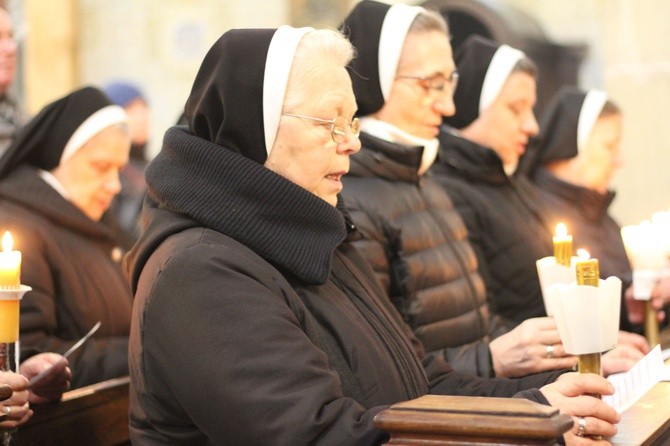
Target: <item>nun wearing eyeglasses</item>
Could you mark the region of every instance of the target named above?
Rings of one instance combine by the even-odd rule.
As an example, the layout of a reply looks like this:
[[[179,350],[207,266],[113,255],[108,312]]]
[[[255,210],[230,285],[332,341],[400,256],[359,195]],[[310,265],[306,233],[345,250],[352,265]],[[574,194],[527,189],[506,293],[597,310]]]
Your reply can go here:
[[[24,128],[0,161],[0,231],[9,230],[14,239],[14,248],[22,252],[21,282],[33,288],[22,299],[20,317],[20,340],[23,359],[41,352],[65,353],[100,320],[101,326],[93,337],[69,357],[73,388],[127,375],[127,345],[130,328],[131,295],[120,269],[121,254],[112,231],[101,220],[113,198],[120,190],[119,171],[127,162],[130,146],[130,139],[125,112],[97,89],[85,86],[44,107]]]
[[[359,52],[350,70],[360,114],[362,150],[352,158],[351,172],[345,179],[345,201],[363,237],[357,246],[371,263],[391,299],[401,312],[429,353],[442,356],[457,370],[485,377],[518,377],[541,371],[572,367],[575,358],[561,358],[560,336],[553,323],[551,331],[536,326],[505,333],[491,316],[487,301],[487,291],[464,223],[449,194],[427,171],[435,162],[439,148],[438,136],[443,117],[455,114],[453,94],[458,74],[452,58],[446,25],[440,14],[405,5],[391,5],[365,0],[357,5],[342,26]],[[555,345],[555,357],[545,357],[545,344]]]
[[[391,404],[430,393],[514,395],[522,389],[515,380],[485,380],[456,373],[441,359],[422,356],[421,347],[376,282],[372,270],[350,243],[357,234],[341,204],[342,177],[350,170],[350,156],[360,150],[355,100],[346,67],[353,54],[352,45],[337,31],[286,27],[275,29],[235,29],[224,33],[205,56],[184,109],[188,126],[176,126],[166,132],[162,149],[147,168],[148,197],[143,210],[147,227],[125,262],[135,296],[129,352],[131,381],[130,428],[133,444],[230,445],[377,445],[388,437],[373,425],[373,416]],[[560,392],[560,382],[544,388],[545,392]],[[541,399],[539,390],[528,390],[522,394]]]

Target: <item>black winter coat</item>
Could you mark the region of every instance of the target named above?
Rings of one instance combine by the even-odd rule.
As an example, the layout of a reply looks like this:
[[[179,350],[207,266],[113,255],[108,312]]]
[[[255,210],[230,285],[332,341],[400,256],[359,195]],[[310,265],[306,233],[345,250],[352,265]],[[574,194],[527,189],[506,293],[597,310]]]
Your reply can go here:
[[[0,230],[10,230],[15,239],[15,249],[22,251],[21,282],[33,288],[22,298],[20,318],[20,340],[23,359],[40,352],[54,352],[63,353],[99,321],[101,326],[94,336],[69,357],[73,388],[79,387],[128,374],[127,357],[131,308],[132,304],[130,290],[122,275],[120,267],[121,253],[110,230],[100,222],[94,222],[39,177],[36,169],[29,166],[21,166],[0,181]]]
[[[362,132],[361,136],[362,150],[352,157],[350,172],[344,179],[344,189],[342,194],[363,239],[355,243],[371,264],[388,295],[414,330],[428,352],[441,354],[457,370],[487,377],[494,376],[488,344],[489,315],[483,282],[477,271],[477,261],[467,239],[467,231],[449,197],[431,177],[419,177],[417,172],[423,148],[394,144]]]
[[[609,208],[615,197],[614,191],[602,194],[592,190],[565,182],[557,178],[544,168],[539,168],[534,173],[533,180],[539,189],[542,199],[547,206],[548,211],[554,219],[564,221],[570,229],[574,239],[578,246],[587,249],[592,257],[599,259],[600,277],[605,278],[612,276],[619,277],[623,281],[622,292],[632,283],[632,271],[621,236],[621,227],[608,213]],[[640,331],[638,327],[633,327],[628,321],[625,304],[621,304],[622,311],[620,328],[631,331]]]
[[[456,373],[438,358],[420,359],[414,349],[420,346],[384,297],[369,268],[345,238],[347,225],[340,211],[307,191],[240,155],[188,134],[185,130],[174,128],[166,133],[164,147],[146,171],[150,195],[143,212],[148,226],[126,261],[135,293],[130,355],[131,381],[130,429],[133,442],[140,444],[211,445],[215,444],[332,445],[375,445],[387,437],[373,425],[372,417],[390,404],[432,392],[479,395],[511,395],[528,386],[539,386],[557,377],[555,373],[534,376],[524,380],[486,380]],[[522,393],[532,399],[544,400],[538,391]]]
[[[532,184],[525,179],[509,178],[504,171],[502,163],[496,152],[444,130],[440,136],[440,150],[437,161],[430,171],[452,198],[468,229],[469,239],[477,254],[481,273],[486,284],[491,311],[503,317],[509,327],[514,327],[526,319],[546,315],[535,261],[543,257],[553,255],[551,222],[547,221],[537,192]]]

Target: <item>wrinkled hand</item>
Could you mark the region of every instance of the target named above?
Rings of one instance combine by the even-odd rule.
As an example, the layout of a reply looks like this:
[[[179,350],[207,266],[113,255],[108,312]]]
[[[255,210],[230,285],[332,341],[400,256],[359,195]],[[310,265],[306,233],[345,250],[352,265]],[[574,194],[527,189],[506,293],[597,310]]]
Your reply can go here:
[[[9,385],[13,391],[12,396],[7,400],[0,402],[0,410],[9,416],[4,421],[0,423],[0,429],[9,429],[14,428],[26,422],[32,416],[33,412],[29,407],[28,398],[29,394],[28,385],[28,379],[20,374],[9,372],[0,372],[0,383]]]
[[[610,445],[606,440],[596,440],[587,436],[591,435],[600,435],[606,437],[615,435],[617,431],[615,424],[620,421],[620,415],[600,399],[593,397],[588,394],[611,395],[614,391],[613,386],[604,378],[596,374],[584,373],[567,373],[560,376],[556,382],[546,385],[540,389],[551,405],[557,408],[563,413],[573,417],[574,427],[564,434],[567,445]],[[586,423],[586,437],[578,437],[578,417],[584,417]]]
[[[509,332],[491,341],[489,345],[491,350],[493,365],[497,377],[516,377],[547,370],[571,368],[577,363],[577,357],[566,355],[554,319],[549,317],[527,319]],[[552,356],[548,355],[548,346],[553,347]]]
[[[608,376],[614,373],[626,372],[635,365],[638,361],[644,357],[644,354],[638,349],[626,344],[619,344],[618,346],[604,354],[601,359],[603,375]]]
[[[658,313],[658,317],[659,323],[665,319],[665,312],[662,310],[665,305],[670,304],[670,277],[662,277],[657,283],[655,287],[652,291],[651,300],[652,306]],[[629,322],[633,324],[642,324],[644,321],[644,301],[634,299],[633,294],[633,284],[625,290],[625,302],[627,310]]]
[[[29,403],[33,404],[39,404],[47,402],[60,400],[62,393],[70,389],[71,372],[69,368],[67,359],[56,353],[42,353],[31,357],[24,361],[20,366],[20,373],[29,379],[28,380],[56,364],[44,377],[30,387]]]

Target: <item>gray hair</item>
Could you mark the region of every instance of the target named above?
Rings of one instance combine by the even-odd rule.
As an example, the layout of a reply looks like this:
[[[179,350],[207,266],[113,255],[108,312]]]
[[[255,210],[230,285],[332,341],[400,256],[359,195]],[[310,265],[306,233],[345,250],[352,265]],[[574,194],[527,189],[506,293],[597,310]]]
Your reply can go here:
[[[527,56],[525,54],[515,65],[511,71],[510,75],[514,73],[519,72],[527,74],[534,78],[537,78],[538,68],[534,61]]]
[[[355,55],[355,49],[344,35],[337,31],[329,29],[319,29],[306,34],[301,40],[295,53],[284,100],[283,109],[288,111],[293,109],[300,103],[306,100],[303,86],[306,79],[317,69],[325,65],[345,68]]]
[[[421,33],[435,31],[441,32],[448,36],[449,32],[448,24],[442,15],[438,12],[426,9],[417,15],[409,28],[408,33]]]

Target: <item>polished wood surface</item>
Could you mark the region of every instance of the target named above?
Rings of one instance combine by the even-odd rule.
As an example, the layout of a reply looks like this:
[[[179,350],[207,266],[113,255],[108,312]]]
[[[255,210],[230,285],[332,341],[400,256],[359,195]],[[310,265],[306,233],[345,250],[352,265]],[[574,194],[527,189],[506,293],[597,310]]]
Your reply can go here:
[[[129,378],[125,377],[106,381],[97,384],[66,392],[60,402],[33,407],[34,414],[27,424],[18,429],[16,445],[75,445],[79,446],[90,445],[100,446],[129,445],[128,416],[129,392]]]
[[[554,408],[522,399],[427,395],[416,399],[396,404],[378,414],[374,421],[378,427],[390,433],[391,438],[387,444],[409,446],[416,445],[447,446],[466,445],[489,446],[520,445],[555,445],[558,437],[573,425],[572,419],[568,416],[560,414]]]
[[[665,446],[670,445],[670,382],[665,381],[657,384],[634,405],[623,413],[621,421],[618,425],[618,434],[610,439],[613,446]],[[665,363],[670,366],[670,360]]]

